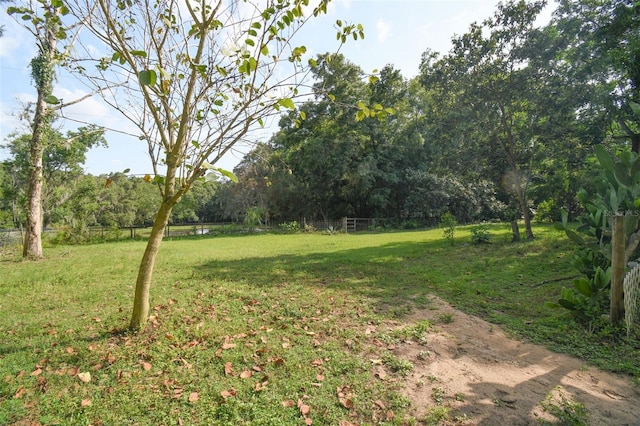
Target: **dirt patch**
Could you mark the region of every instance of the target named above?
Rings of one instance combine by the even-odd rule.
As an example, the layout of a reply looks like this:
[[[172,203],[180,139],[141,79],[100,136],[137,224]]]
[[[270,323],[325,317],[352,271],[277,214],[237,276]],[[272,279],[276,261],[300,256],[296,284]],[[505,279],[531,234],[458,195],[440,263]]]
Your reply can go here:
[[[459,311],[435,297],[432,305],[438,308],[415,312],[408,320],[417,321],[427,319],[437,324],[434,330],[427,334],[425,343],[409,341],[396,345],[391,349],[396,358],[410,361],[414,367],[402,383],[404,393],[412,402],[412,415],[417,419],[423,419],[438,406],[449,408],[449,413],[442,425],[498,425],[502,426],[529,425],[540,425],[541,419],[556,423],[556,418],[543,410],[541,403],[553,395],[557,406],[561,406],[561,394],[567,401],[585,404],[589,425],[640,426],[640,389],[624,377],[598,370],[573,357],[552,352],[540,346],[511,339],[497,326]],[[442,323],[443,317],[451,322]]]

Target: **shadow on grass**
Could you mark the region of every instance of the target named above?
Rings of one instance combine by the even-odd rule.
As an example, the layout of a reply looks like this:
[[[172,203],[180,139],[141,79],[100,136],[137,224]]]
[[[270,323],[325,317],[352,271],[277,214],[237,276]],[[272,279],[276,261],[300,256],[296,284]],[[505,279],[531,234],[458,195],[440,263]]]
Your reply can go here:
[[[194,276],[213,281],[218,280],[242,282],[257,287],[271,287],[289,284],[340,289],[372,300],[377,310],[399,314],[410,312],[413,307],[426,307],[428,294],[435,293],[452,303],[470,308],[472,312],[481,313],[486,306],[486,314],[492,309],[489,305],[494,304],[496,309],[508,309],[507,305],[512,302],[522,306],[540,305],[541,292],[527,285],[557,278],[559,273],[566,273],[567,266],[563,263],[551,268],[540,268],[541,263],[549,263],[548,257],[557,257],[544,244],[530,245],[502,243],[479,246],[460,244],[453,247],[442,241],[406,241],[371,247],[306,254],[288,254],[270,257],[256,257],[237,260],[212,260],[194,267]],[[549,301],[547,288],[543,293]]]

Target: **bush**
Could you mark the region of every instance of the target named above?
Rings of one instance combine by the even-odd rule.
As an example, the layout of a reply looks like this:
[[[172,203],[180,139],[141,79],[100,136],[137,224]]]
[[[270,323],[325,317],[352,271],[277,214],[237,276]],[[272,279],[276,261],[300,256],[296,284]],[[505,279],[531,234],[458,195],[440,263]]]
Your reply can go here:
[[[280,224],[280,228],[283,232],[288,233],[296,233],[300,231],[300,226],[298,222],[296,221],[291,221],[293,222],[289,222]]]
[[[486,244],[490,243],[490,235],[486,224],[481,224],[474,226],[470,229],[471,235],[471,243],[475,245]]]
[[[447,213],[443,214],[440,221],[440,227],[444,229],[443,234],[444,238],[448,240],[453,246],[454,242],[454,237],[455,229],[457,222],[455,218],[451,213],[447,212]]]

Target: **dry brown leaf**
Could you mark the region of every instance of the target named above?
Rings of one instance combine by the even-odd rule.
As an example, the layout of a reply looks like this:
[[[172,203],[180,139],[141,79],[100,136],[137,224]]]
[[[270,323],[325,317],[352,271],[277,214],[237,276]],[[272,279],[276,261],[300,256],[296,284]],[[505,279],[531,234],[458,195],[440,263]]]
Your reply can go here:
[[[78,373],[77,376],[80,381],[84,383],[89,383],[91,380],[91,376],[90,372],[80,372],[82,373]]]
[[[352,423],[348,421],[344,420],[341,420],[338,426],[357,426]]]
[[[306,419],[305,417],[305,425],[309,426],[313,424],[313,423],[312,419],[307,417]]]
[[[198,392],[192,392],[189,394],[188,401],[191,403],[193,403],[199,400],[199,396]]]
[[[81,407],[90,407],[92,405],[92,401],[91,398],[86,398],[81,401]]]
[[[312,366],[318,366],[323,365],[323,360],[319,358],[314,360],[311,363]]]
[[[141,363],[144,370],[147,371],[151,370],[152,366],[151,363],[147,362],[143,362]]]
[[[15,393],[14,394],[14,398],[17,399],[21,398],[24,393],[25,393],[25,389],[23,386],[19,386]]]
[[[237,392],[234,388],[229,389],[231,390],[225,390],[221,391],[221,396],[226,399],[234,396],[238,393]]]
[[[67,370],[67,374],[71,376],[74,376],[78,374],[79,372],[79,368],[75,367],[71,367]]]
[[[225,336],[225,339],[221,347],[224,351],[225,350],[237,347],[235,343],[231,343],[231,339],[229,336]]]
[[[39,375],[44,371],[40,368],[38,368],[32,372],[31,375],[32,376],[37,376]]]
[[[283,349],[286,349],[290,347],[290,343],[286,342],[283,342],[281,345]]]
[[[226,362],[224,365],[224,371],[226,376],[231,375],[233,371],[233,367],[231,362]]]
[[[283,407],[292,407],[296,405],[295,401],[293,400],[286,400],[282,402]]]
[[[299,407],[300,412],[303,416],[307,416],[310,412],[310,406],[305,404],[301,404]]]
[[[252,377],[253,374],[252,371],[248,370],[244,370],[240,375],[240,378],[244,379]]]
[[[324,379],[324,375],[320,374],[317,374],[316,379],[318,382],[322,382]]]
[[[394,417],[394,413],[393,410],[388,410],[386,414],[386,417],[388,421],[392,421]]]
[[[342,406],[348,409],[350,409],[354,408],[354,403],[352,399],[348,398],[340,398],[339,400]]]

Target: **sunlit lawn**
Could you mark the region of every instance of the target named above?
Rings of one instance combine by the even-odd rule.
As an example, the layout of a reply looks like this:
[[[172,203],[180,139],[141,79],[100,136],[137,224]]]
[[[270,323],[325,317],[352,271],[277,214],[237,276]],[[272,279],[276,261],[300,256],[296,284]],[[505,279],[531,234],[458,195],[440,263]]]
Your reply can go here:
[[[429,294],[437,294],[460,309],[501,324],[515,334],[580,356],[606,368],[639,376],[640,366],[632,343],[590,343],[582,330],[568,321],[566,312],[546,307],[543,302],[555,300],[561,287],[570,285],[570,277],[577,275],[570,265],[573,248],[563,235],[549,227],[538,227],[536,241],[511,245],[506,226],[496,225],[492,227],[492,245],[470,246],[468,228],[458,230],[454,247],[442,239],[442,230],[350,235],[334,234],[258,235],[195,238],[165,241],[157,262],[152,291],[152,317],[147,331],[136,336],[122,332],[128,323],[136,271],[145,243],[137,241],[81,246],[47,247],[45,260],[27,263],[6,255],[0,264],[0,424],[39,422],[43,424],[199,424],[294,425],[312,421],[316,425],[359,424],[403,424],[407,400],[397,393],[393,381],[375,380],[370,359],[381,355],[371,340],[381,336],[364,335],[366,324],[383,324],[389,319],[402,320],[403,315],[416,309],[429,308]]]

